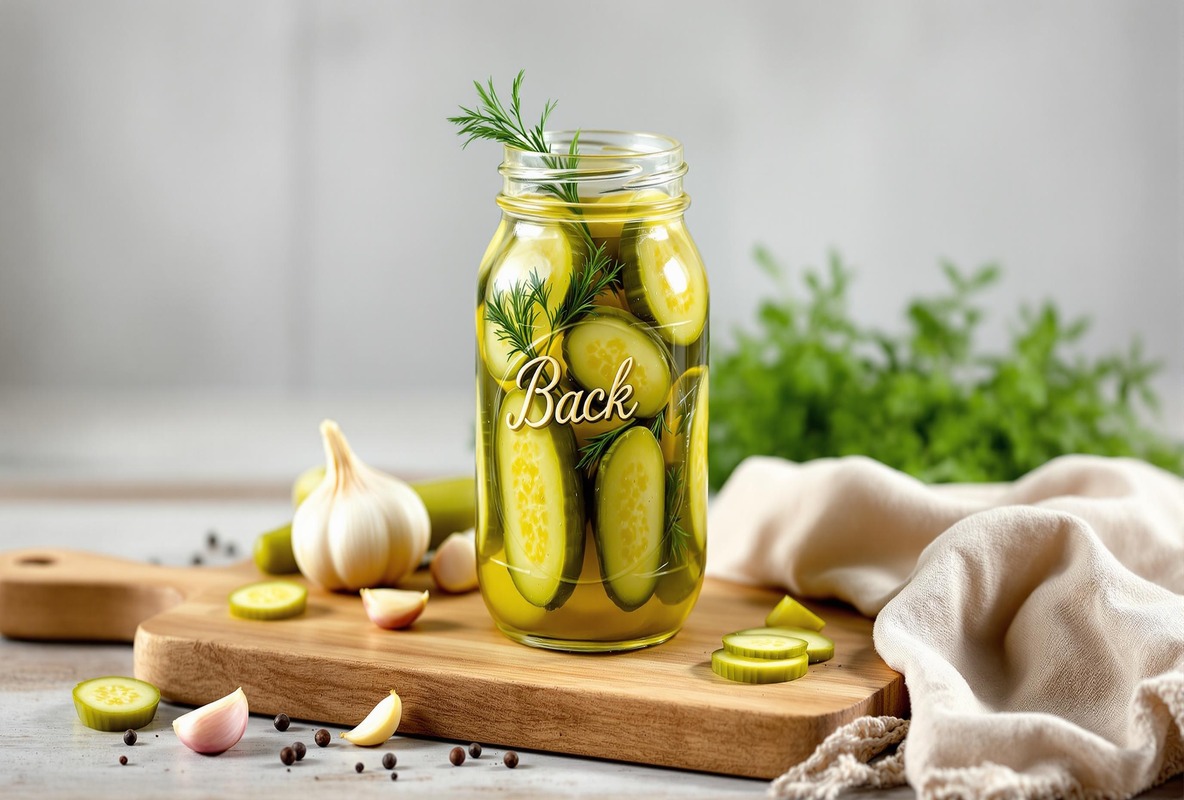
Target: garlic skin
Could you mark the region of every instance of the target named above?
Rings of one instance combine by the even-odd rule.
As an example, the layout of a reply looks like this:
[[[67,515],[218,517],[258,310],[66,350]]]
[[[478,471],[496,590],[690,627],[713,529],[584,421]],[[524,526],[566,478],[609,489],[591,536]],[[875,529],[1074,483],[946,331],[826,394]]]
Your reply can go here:
[[[401,719],[402,705],[401,699],[394,690],[390,690],[390,694],[376,705],[363,721],[350,731],[341,733],[341,737],[358,746],[376,746],[385,743],[395,732]]]
[[[241,687],[229,695],[174,719],[173,728],[179,740],[190,749],[200,754],[217,755],[233,747],[242,737],[247,727],[249,711],[247,698]]]
[[[436,584],[441,590],[451,593],[465,593],[478,588],[477,562],[475,543],[475,530],[471,529],[467,531],[449,535],[436,550],[430,565],[430,572]]]
[[[326,470],[323,480],[296,509],[292,525],[292,546],[298,568],[307,578],[330,590],[352,590],[396,584],[418,566],[430,542],[430,521],[426,507],[416,492],[405,482],[371,468],[355,457],[337,423],[327,419],[320,426],[326,454]]]

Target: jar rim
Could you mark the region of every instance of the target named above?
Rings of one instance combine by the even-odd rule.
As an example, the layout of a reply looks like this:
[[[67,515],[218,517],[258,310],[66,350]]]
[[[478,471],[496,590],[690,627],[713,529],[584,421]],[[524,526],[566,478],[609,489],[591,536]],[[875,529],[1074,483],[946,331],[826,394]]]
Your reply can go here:
[[[683,145],[679,140],[667,135],[645,131],[629,131],[609,129],[569,129],[565,130],[544,131],[544,137],[548,144],[559,141],[569,142],[578,132],[581,144],[606,144],[615,139],[624,140],[648,140],[654,142],[656,146],[651,149],[626,148],[621,144],[619,150],[607,152],[581,152],[577,154],[580,159],[612,159],[658,157],[671,157],[681,152]],[[544,156],[567,155],[566,151],[553,150],[546,152],[521,148],[506,143],[504,151],[517,153],[527,156]]]

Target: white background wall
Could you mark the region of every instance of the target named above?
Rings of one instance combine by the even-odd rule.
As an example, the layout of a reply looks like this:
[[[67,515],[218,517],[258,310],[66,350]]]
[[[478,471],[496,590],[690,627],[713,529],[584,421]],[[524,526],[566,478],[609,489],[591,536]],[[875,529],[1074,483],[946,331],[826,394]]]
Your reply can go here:
[[[1092,352],[1124,348],[1136,334],[1180,376],[1184,367],[1184,4],[1167,0],[1028,2],[547,2],[261,2],[174,0],[147,2],[0,0],[0,386],[76,390],[226,387],[275,391],[397,392],[409,386],[467,392],[472,374],[472,303],[476,263],[496,223],[497,147],[478,143],[465,153],[445,117],[473,96],[470,80],[493,75],[503,84],[522,66],[532,116],[547,96],[560,98],[555,125],[656,130],[682,138],[691,168],[689,222],[710,269],[716,338],[745,319],[768,286],[749,258],[754,243],[765,242],[791,266],[822,262],[832,246],[859,267],[853,308],[867,322],[893,326],[907,297],[940,287],[939,257],[969,266],[996,259],[1006,268],[1006,284],[991,295],[996,317],[991,341],[1002,342],[1005,318],[1021,302],[1053,297],[1069,312],[1093,315]]]

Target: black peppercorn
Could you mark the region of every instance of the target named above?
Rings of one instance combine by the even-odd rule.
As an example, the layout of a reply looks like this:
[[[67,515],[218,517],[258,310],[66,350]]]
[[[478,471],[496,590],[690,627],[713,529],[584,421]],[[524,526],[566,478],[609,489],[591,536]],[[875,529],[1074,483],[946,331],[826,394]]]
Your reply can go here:
[[[121,755],[119,758],[119,763],[122,765],[127,765],[128,763],[128,759],[126,755]]]
[[[460,746],[452,748],[450,752],[449,759],[453,766],[459,766],[463,764],[465,760],[465,752]]]
[[[355,765],[355,772],[359,773],[363,772],[364,766],[362,762],[357,762]]]
[[[393,781],[398,779],[398,773],[396,772],[391,772],[391,780]]]
[[[326,747],[330,742],[330,735],[328,731],[322,728],[316,731],[314,738],[315,743],[320,747]]]
[[[280,752],[280,761],[286,766],[290,766],[295,762],[296,758],[294,750],[290,747],[283,747]]]
[[[519,763],[519,757],[517,753],[511,750],[506,752],[503,757],[503,761],[506,767],[513,769],[517,767]]]
[[[470,756],[474,758],[479,758],[482,753],[482,746],[478,743],[471,743],[468,749]]]
[[[206,539],[206,544],[208,549],[213,550],[217,548],[218,544],[218,537],[216,531],[211,530],[207,532]]]
[[[203,563],[203,559],[201,555],[195,553],[191,558],[191,564],[194,566],[201,566]]]
[[[303,742],[296,741],[291,746],[293,750],[297,761],[302,760],[306,754],[307,749]]]
[[[135,745],[138,737],[136,731],[132,729],[128,729],[123,736],[124,743],[129,746]]]
[[[290,718],[284,713],[277,714],[274,719],[274,725],[275,729],[282,732],[287,730],[290,725]]]
[[[394,753],[388,752],[382,757],[382,763],[383,767],[389,770],[393,769],[396,765],[397,761],[397,757]]]
[[[237,546],[232,542],[227,544],[224,549],[226,556],[232,558],[237,555]]]

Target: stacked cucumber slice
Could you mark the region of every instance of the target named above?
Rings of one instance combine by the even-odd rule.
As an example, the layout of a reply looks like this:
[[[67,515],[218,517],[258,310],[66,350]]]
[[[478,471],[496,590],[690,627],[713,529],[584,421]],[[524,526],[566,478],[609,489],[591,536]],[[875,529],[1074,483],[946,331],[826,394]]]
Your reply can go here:
[[[834,656],[834,642],[819,632],[826,623],[791,597],[786,596],[766,619],[769,626],[742,630],[723,636],[724,647],[712,653],[712,669],[717,675],[733,681],[758,684],[791,681],[807,675],[808,665],[829,660]],[[777,624],[783,621],[803,623],[799,625]]]

